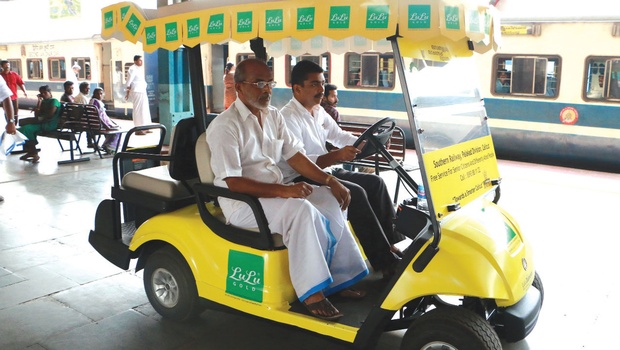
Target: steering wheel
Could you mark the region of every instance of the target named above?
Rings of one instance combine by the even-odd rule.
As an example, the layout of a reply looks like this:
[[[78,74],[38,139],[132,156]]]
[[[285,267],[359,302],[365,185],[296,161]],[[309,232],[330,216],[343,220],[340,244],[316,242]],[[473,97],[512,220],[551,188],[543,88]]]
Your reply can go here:
[[[358,147],[362,142],[367,141],[359,154],[354,159],[362,159],[379,152],[374,143],[370,140],[371,138],[375,141],[384,146],[387,144],[396,126],[395,120],[391,117],[385,117],[375,123],[363,132],[353,144],[354,147]],[[387,124],[390,125],[383,126]]]

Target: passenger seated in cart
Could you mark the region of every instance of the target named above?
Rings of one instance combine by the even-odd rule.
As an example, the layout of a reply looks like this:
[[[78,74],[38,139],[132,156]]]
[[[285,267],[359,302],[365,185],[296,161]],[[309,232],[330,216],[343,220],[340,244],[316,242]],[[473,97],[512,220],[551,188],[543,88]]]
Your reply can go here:
[[[288,249],[290,277],[297,296],[313,316],[334,321],[344,315],[329,302],[326,296],[335,293],[354,298],[364,297],[364,293],[349,288],[368,274],[368,270],[345,219],[350,199],[349,191],[332,175],[327,175],[304,155],[300,143],[289,134],[282,116],[276,108],[270,106],[272,90],[276,83],[268,66],[262,60],[248,59],[238,65],[234,75],[235,87],[238,98],[231,106],[211,123],[207,130],[207,138],[212,155],[211,166],[215,175],[214,184],[238,192],[257,196],[263,208],[271,231],[282,234],[284,244]],[[227,222],[238,227],[250,228],[258,226],[249,206],[241,202],[223,198],[218,199]],[[283,175],[277,165],[280,159],[286,159],[293,169],[315,182],[327,186],[313,186],[303,182],[292,184],[283,184]]]
[[[393,227],[393,220],[396,214],[386,185],[382,178],[374,174],[348,171],[344,169],[331,167],[340,162],[353,160],[360,151],[352,145],[358,139],[354,135],[341,129],[320,104],[323,97],[325,80],[322,67],[311,61],[306,60],[297,63],[292,71],[291,78],[293,97],[281,110],[290,133],[300,141],[306,155],[320,167],[337,178],[351,191],[351,209],[348,213],[348,218],[373,268],[383,272],[384,277],[388,278],[392,276],[399,260],[397,256],[403,254],[394,244],[404,239]],[[284,182],[310,181],[306,179],[282,161],[279,165],[284,175]],[[328,152],[326,142],[340,148]]]

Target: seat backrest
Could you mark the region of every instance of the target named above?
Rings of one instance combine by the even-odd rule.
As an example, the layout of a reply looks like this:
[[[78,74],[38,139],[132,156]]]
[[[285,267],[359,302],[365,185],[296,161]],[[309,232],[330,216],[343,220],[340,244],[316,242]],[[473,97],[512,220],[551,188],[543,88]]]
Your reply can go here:
[[[170,175],[173,179],[180,180],[190,180],[198,177],[198,171],[196,161],[195,148],[198,137],[198,131],[195,119],[191,117],[180,120],[174,128],[171,136],[170,151],[170,161],[168,167]]]
[[[210,159],[211,161],[211,152],[207,142],[206,131],[198,137],[196,144],[195,151],[196,160],[200,181],[202,183],[213,184],[215,176],[211,168]]]

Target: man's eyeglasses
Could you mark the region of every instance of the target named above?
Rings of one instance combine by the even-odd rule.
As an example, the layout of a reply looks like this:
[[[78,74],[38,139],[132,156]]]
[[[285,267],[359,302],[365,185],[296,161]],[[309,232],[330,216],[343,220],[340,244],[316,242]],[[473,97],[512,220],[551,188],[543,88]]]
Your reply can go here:
[[[277,82],[273,81],[266,81],[252,82],[248,82],[244,81],[241,83],[249,84],[253,85],[260,89],[264,89],[267,86],[271,87],[269,88],[274,88],[277,84]]]

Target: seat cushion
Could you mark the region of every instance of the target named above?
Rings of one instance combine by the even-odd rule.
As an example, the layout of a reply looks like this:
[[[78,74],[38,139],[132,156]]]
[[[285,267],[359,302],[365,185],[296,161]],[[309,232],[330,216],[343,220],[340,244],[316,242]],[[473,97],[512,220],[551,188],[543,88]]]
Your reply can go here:
[[[187,197],[192,195],[180,181],[171,178],[167,165],[160,166],[128,172],[122,179],[122,184],[123,188],[137,190],[149,193],[166,198],[170,199]],[[194,181],[187,181],[190,186],[199,180]]]

